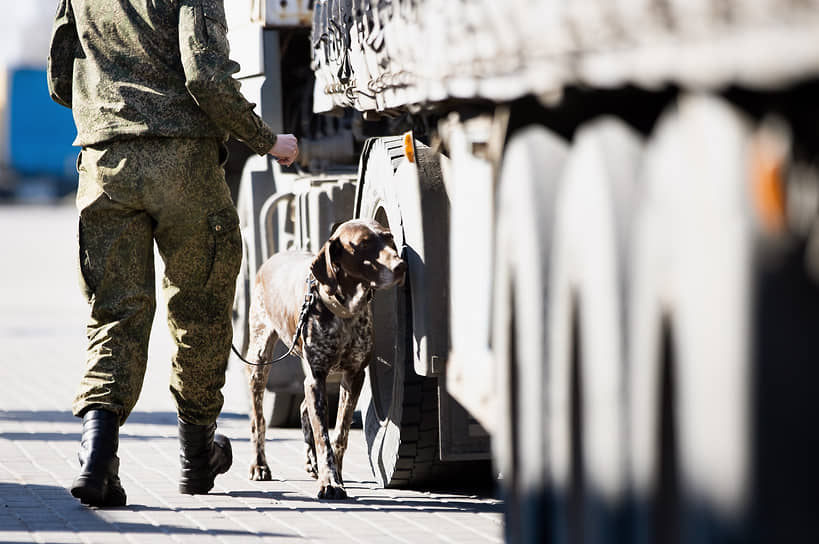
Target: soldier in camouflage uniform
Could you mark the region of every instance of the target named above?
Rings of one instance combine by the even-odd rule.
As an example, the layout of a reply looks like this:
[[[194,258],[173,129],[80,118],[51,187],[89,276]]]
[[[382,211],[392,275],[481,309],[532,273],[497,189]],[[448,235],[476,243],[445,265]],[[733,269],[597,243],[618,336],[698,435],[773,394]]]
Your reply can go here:
[[[224,400],[221,394],[231,339],[231,309],[242,252],[238,217],[223,176],[227,136],[232,135],[261,155],[270,154],[289,165],[299,152],[293,135],[276,135],[253,111],[254,106],[243,97],[233,76],[240,67],[229,59],[223,0],[59,0],[48,62],[48,81],[52,99],[72,109],[77,131],[79,185],[78,189],[80,278],[90,306],[86,371],[72,409],[84,421],[80,455],[81,471],[70,491],[84,503],[99,506],[123,506],[127,500],[118,476],[118,430],[138,400],[146,365],[149,335],[155,308],[153,245],[155,239],[166,268],[162,286],[168,308],[168,321],[175,347],[170,388],[178,410],[182,493],[208,493],[216,475],[227,471],[232,459],[229,440],[213,431]]]

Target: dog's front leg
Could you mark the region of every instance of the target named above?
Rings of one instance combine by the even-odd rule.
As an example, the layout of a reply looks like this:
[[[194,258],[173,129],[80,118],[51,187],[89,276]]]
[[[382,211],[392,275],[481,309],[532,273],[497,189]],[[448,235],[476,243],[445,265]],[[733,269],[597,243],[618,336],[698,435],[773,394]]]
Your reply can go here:
[[[355,408],[363,385],[365,373],[363,368],[356,372],[344,371],[340,386],[339,405],[332,443],[340,482],[343,484],[343,459],[347,446],[349,433]]]
[[[319,490],[317,495],[318,499],[338,500],[348,498],[341,483],[329,437],[327,419],[326,373],[320,373],[306,372],[305,384],[305,399],[312,429],[316,453]]]
[[[305,445],[305,471],[316,480],[318,477],[318,464],[316,460],[316,451],[311,422],[306,400],[303,400],[300,407],[301,424]]]

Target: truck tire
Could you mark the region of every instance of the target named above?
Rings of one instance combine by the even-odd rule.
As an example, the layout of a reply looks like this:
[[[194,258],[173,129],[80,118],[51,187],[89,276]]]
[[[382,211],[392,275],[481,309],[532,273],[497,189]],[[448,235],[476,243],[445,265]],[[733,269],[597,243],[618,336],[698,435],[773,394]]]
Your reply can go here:
[[[517,131],[508,141],[500,168],[496,225],[492,337],[493,351],[497,365],[497,418],[492,442],[493,454],[500,475],[505,509],[506,541],[511,542],[546,542],[548,525],[546,502],[546,460],[544,454],[547,448],[545,411],[546,369],[545,365],[548,262],[552,237],[554,190],[567,156],[567,144],[544,128],[535,126]]]
[[[367,370],[365,385],[370,391],[370,400],[364,410],[363,423],[371,469],[379,485],[386,487],[404,487],[428,484],[439,466],[437,379],[418,376],[413,369],[410,281],[405,281],[403,286],[376,293],[373,302],[375,333],[374,353]],[[394,177],[399,166],[405,161],[402,137],[370,140],[362,156],[359,217],[373,218],[391,229],[397,248],[404,246],[401,214],[394,188]]]
[[[552,528],[554,540],[561,542],[624,540],[626,535],[617,533],[625,526],[626,507],[626,443],[624,379],[625,366],[625,291],[625,265],[631,221],[628,211],[642,159],[642,142],[640,136],[619,120],[604,117],[578,129],[556,193],[554,237],[550,261],[548,316],[547,391],[548,479],[552,494]]]
[[[629,369],[630,487],[634,493],[635,526],[641,527],[639,542],[744,542],[751,534],[741,534],[753,493],[752,393],[754,345],[761,341],[753,337],[752,283],[754,230],[749,210],[748,156],[750,125],[743,115],[723,100],[707,96],[684,96],[661,119],[646,148],[642,190],[636,207],[629,294]],[[786,367],[787,358],[778,352],[776,366]],[[773,313],[765,318],[776,321],[781,318]]]

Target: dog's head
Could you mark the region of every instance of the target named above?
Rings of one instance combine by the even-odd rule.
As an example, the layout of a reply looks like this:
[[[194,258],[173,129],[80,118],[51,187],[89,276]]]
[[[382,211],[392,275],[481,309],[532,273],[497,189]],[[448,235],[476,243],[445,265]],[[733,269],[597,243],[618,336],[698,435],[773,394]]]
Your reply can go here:
[[[362,284],[368,288],[385,289],[403,281],[407,268],[396,247],[391,232],[375,220],[357,219],[344,222],[337,227],[312,262],[311,270],[317,281],[326,287],[330,294],[335,294],[339,287],[339,281],[347,281]]]

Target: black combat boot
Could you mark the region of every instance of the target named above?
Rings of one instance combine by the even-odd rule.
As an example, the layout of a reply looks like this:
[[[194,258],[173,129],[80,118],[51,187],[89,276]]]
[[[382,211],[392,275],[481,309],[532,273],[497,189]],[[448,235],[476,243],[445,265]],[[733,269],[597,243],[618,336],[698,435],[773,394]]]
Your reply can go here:
[[[73,496],[79,498],[84,505],[113,507],[126,505],[126,495],[118,476],[119,460],[117,456],[118,444],[119,418],[114,412],[103,410],[90,410],[83,416],[83,427],[80,450],[78,456],[81,472],[74,480],[70,491]]]
[[[179,488],[180,493],[187,494],[204,494],[211,490],[214,484],[214,480],[217,475],[227,472],[232,463],[232,451],[229,439],[221,434],[215,434],[216,424],[204,425],[189,424],[178,418],[180,450],[181,474]]]

